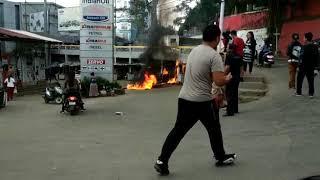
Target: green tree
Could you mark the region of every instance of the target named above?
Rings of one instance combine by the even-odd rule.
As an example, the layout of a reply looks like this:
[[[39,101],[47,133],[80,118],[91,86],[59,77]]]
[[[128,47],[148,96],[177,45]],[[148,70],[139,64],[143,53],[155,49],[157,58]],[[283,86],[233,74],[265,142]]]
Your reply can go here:
[[[186,17],[180,18],[175,19],[175,24],[180,25],[179,34],[182,34],[184,30],[188,31],[194,28],[201,30],[208,24],[212,23],[213,21],[217,20],[220,4],[220,0],[200,0],[195,7],[191,9],[189,5],[190,1],[191,0],[186,0],[176,7],[176,11],[182,11],[186,12]]]
[[[138,39],[144,39],[145,36],[142,36],[147,32],[148,26],[148,18],[150,13],[151,7],[151,3],[147,0],[131,0],[130,3],[130,7],[128,10],[132,20],[132,24],[133,26],[137,31]]]

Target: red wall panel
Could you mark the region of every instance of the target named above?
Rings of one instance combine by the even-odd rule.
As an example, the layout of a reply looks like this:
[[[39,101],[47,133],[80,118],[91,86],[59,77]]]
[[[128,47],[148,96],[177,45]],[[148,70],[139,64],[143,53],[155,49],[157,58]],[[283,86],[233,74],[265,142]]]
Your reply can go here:
[[[315,39],[320,38],[320,30],[319,32],[320,26],[320,19],[316,19],[318,20],[303,21],[299,22],[290,22],[283,24],[283,25],[279,42],[279,48],[281,52],[281,54],[285,56],[286,54],[286,50],[288,45],[291,41],[292,40],[291,37],[293,33],[298,33],[300,36],[300,41],[302,42],[304,38],[304,34],[307,32],[312,32],[314,36]]]
[[[224,22],[224,29],[227,30],[232,30],[251,29],[256,29],[265,27],[267,25],[268,11],[263,11],[261,12],[245,13],[231,16],[225,17]]]

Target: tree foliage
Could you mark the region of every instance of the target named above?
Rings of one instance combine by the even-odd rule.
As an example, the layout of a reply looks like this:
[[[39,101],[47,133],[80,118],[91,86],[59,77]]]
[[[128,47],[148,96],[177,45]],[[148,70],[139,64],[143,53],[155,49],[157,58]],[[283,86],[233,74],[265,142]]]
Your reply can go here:
[[[176,7],[176,11],[182,11],[186,12],[186,17],[178,18],[174,21],[175,24],[180,25],[179,33],[181,35],[184,30],[190,30],[193,28],[197,28],[195,29],[201,30],[208,24],[213,22],[213,21],[217,19],[219,10],[219,4],[220,0],[200,0],[195,7],[191,9],[189,5],[192,0],[186,0]]]
[[[138,36],[147,32],[148,26],[148,18],[150,13],[151,7],[151,5],[149,1],[147,0],[131,0],[130,3],[130,7],[128,10],[132,20],[132,24],[135,29],[136,29],[137,33]]]

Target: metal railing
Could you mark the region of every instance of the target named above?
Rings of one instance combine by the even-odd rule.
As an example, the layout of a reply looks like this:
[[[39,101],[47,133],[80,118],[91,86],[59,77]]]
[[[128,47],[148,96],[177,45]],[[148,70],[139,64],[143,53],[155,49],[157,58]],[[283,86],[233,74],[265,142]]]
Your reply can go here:
[[[129,49],[132,49],[133,51],[137,51],[139,52],[144,50],[149,47],[145,46],[114,46],[116,52],[117,51],[129,51]],[[52,45],[51,48],[54,49],[59,49],[76,50],[80,50],[80,45]],[[173,46],[170,48],[184,50],[190,50],[190,52],[193,47],[194,49],[194,46]]]
[[[117,58],[137,58],[149,47],[145,46],[114,46],[115,56]],[[170,48],[175,51],[181,56],[188,55],[194,47],[195,46],[171,46]],[[53,45],[52,44],[51,49],[60,50],[80,50],[80,45]]]

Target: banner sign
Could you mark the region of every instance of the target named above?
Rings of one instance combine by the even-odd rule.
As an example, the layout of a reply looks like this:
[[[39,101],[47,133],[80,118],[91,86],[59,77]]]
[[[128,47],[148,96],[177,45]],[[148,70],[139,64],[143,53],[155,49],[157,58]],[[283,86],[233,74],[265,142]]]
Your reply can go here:
[[[81,78],[88,76],[93,72],[98,76],[105,78],[112,82],[113,78],[113,41],[114,43],[113,34],[113,0],[81,0],[81,10],[80,41],[80,50],[81,72]]]
[[[241,37],[245,42],[247,39],[247,37],[246,36],[249,31],[252,31],[254,34],[257,45],[256,48],[257,51],[260,52],[264,44],[264,40],[268,37],[267,30],[267,28],[262,28],[260,29],[243,30],[239,30],[238,33],[237,33],[239,37]]]
[[[44,32],[44,12],[42,11],[43,12],[39,12],[30,14],[30,20],[29,18],[30,24],[30,31],[33,32]]]
[[[80,29],[80,23],[81,19],[80,14],[80,8],[78,7],[72,7],[68,8],[58,9],[58,31],[79,31]]]

